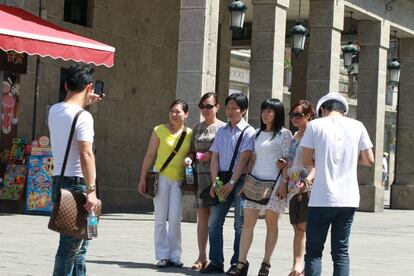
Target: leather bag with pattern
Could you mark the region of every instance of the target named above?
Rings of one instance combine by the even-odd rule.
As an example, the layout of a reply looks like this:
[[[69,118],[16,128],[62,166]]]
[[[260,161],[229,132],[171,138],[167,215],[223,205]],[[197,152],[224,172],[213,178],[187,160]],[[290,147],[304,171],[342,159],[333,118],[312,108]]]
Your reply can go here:
[[[274,187],[277,181],[280,176],[281,170],[275,180],[265,180],[259,179],[251,174],[247,175],[243,186],[241,192],[241,198],[249,200],[255,202],[262,205],[266,205],[269,201],[271,197]]]

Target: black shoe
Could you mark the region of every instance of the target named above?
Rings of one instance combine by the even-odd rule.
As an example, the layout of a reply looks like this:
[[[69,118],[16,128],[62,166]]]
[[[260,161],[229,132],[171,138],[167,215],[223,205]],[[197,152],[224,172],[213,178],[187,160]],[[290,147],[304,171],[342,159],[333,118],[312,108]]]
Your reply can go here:
[[[201,268],[199,272],[203,274],[209,274],[220,273],[224,273],[224,271],[222,267],[219,267],[215,265],[210,263],[206,268]]]
[[[183,263],[180,261],[168,261],[168,266],[171,266],[179,268],[183,267]]]
[[[229,275],[234,275],[234,272],[235,274],[237,268],[237,264],[232,264],[230,268],[227,270],[226,274]]]

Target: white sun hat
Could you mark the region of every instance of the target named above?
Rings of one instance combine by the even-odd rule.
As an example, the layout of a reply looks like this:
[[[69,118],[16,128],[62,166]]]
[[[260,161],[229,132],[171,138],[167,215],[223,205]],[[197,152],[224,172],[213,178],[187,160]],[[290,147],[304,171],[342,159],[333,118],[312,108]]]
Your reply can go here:
[[[335,100],[341,102],[345,107],[345,113],[343,114],[347,114],[349,110],[349,107],[345,97],[344,97],[338,93],[334,92],[331,92],[327,94],[320,98],[317,104],[316,111],[317,116],[319,117],[319,111],[323,103],[329,100]]]

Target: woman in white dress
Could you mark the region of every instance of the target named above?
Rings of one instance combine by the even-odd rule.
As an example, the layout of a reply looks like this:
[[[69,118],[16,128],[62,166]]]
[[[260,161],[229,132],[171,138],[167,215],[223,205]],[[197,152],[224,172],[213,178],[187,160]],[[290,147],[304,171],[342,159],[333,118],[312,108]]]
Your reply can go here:
[[[292,138],[292,134],[288,129],[284,128],[285,114],[283,103],[277,99],[272,98],[264,101],[261,106],[261,127],[257,130],[254,151],[252,175],[259,179],[266,180],[276,180],[280,170],[276,166],[277,159],[287,157]],[[285,213],[285,199],[281,199],[277,196],[279,183],[282,177],[279,178],[274,188],[271,197],[267,205],[263,205],[247,200],[244,201],[244,221],[240,244],[239,262],[237,266],[237,269],[233,275],[247,275],[248,266],[247,255],[253,239],[254,228],[261,210],[264,210],[267,229],[264,258],[258,276],[267,276],[269,273],[270,263],[270,259],[276,244],[278,235],[278,222],[279,214]]]

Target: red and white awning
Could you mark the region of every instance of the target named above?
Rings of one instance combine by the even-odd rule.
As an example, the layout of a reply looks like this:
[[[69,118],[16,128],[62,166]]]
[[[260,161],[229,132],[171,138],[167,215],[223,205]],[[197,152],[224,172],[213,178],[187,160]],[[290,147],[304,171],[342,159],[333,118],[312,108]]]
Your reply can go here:
[[[112,67],[114,63],[114,56],[115,48],[113,47],[85,37],[73,33],[38,17],[22,9],[4,5],[0,5],[0,49],[6,51],[13,50],[19,53],[26,53],[30,55],[39,55],[43,57],[48,56],[54,59],[73,60],[79,62],[92,63],[96,65],[104,65],[108,67]]]

